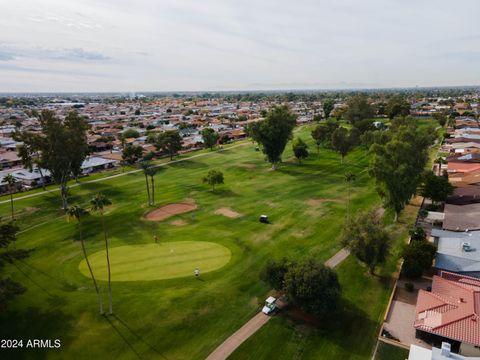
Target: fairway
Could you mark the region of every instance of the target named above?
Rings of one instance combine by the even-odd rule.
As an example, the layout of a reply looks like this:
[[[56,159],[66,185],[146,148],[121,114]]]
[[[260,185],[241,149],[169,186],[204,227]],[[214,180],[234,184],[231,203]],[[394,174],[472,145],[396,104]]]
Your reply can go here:
[[[195,268],[199,269],[202,274],[222,268],[230,261],[231,253],[229,249],[224,246],[215,243],[196,241],[180,241],[155,244],[131,245],[115,247],[109,250],[112,273],[112,281],[140,281],[159,280],[189,276],[193,276]],[[88,256],[95,276],[100,280],[108,280],[105,251],[100,251]],[[82,260],[79,266],[80,271],[89,278],[89,272],[85,260]]]
[[[193,154],[182,154],[179,162],[166,164],[155,178],[158,209],[170,204],[193,203],[197,205],[194,218],[191,213],[178,214],[163,222],[145,220],[144,215],[157,209],[148,205],[144,174],[115,169],[108,173],[91,175],[76,186],[71,182],[70,203],[88,207],[92,197],[101,191],[113,202],[105,209],[104,220],[108,235],[113,282],[113,309],[116,317],[98,317],[96,293],[83,261],[78,224],[68,221],[59,211],[60,201],[58,192],[49,192],[14,202],[17,221],[22,230],[16,244],[18,249],[34,249],[26,259],[4,266],[4,273],[25,286],[28,292],[17,297],[11,310],[0,314],[0,338],[21,338],[28,334],[62,340],[62,358],[92,358],[124,360],[137,359],[202,360],[257,313],[270,290],[268,285],[259,280],[259,274],[268,260],[286,257],[295,261],[311,257],[323,263],[340,250],[339,236],[344,225],[347,203],[352,214],[381,204],[367,170],[369,155],[365,148],[359,146],[342,161],[339,154],[323,148],[300,163],[294,159],[291,146],[287,145],[282,164],[274,171],[252,142],[242,141],[217,152],[208,150]],[[283,316],[276,317],[232,354],[232,359],[262,359],[279,358],[369,360],[390,291],[385,281],[396,268],[398,250],[395,244],[388,263],[378,271],[379,277],[371,277],[362,265],[350,257],[337,268],[347,312],[331,326],[312,328]],[[92,213],[82,221],[82,233],[104,305],[109,301],[104,237],[100,213]],[[201,180],[211,168],[222,171],[226,182],[214,192]],[[408,232],[404,225],[414,221],[416,213],[390,230],[396,244],[400,244]],[[302,137],[312,150],[316,147],[310,135],[313,125],[295,128],[294,137]],[[350,193],[344,179],[347,170],[357,174]],[[10,202],[0,204],[0,214],[7,218],[10,213]],[[258,222],[260,214],[266,214],[272,222],[268,225]],[[196,266],[200,271],[201,282],[193,277]],[[110,175],[118,175],[101,181],[86,182]],[[45,348],[45,359],[58,359],[57,353],[47,356]],[[154,244],[153,234],[161,241]],[[22,315],[28,311],[28,319]]]

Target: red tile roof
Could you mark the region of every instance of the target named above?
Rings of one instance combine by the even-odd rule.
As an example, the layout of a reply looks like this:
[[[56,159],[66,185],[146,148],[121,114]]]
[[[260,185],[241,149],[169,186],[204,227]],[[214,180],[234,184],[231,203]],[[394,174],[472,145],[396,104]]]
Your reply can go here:
[[[448,338],[471,344],[476,346],[480,346],[480,319],[479,315],[480,305],[480,279],[470,277],[458,274],[447,272],[442,272],[440,276],[434,276],[432,284],[432,292],[420,290],[418,296],[416,310],[416,315],[414,326],[417,329]]]

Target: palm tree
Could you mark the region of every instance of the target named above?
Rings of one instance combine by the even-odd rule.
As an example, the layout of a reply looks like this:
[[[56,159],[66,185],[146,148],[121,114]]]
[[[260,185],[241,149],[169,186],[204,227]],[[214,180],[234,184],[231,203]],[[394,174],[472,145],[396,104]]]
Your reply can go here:
[[[437,175],[440,176],[441,174],[441,168],[442,164],[445,164],[446,162],[442,157],[439,157],[434,161],[436,165],[437,163]]]
[[[151,205],[154,205],[155,207],[155,198],[154,181],[154,175],[156,174],[157,170],[157,168],[150,166],[147,170],[148,177],[149,175],[151,179],[152,195],[152,201]]]
[[[145,176],[146,186],[147,189],[148,205],[151,205],[150,193],[149,189],[148,174],[148,170],[151,166],[149,162],[147,161],[143,161],[139,164],[142,169]]]
[[[99,212],[101,216],[101,220],[105,243],[108,274],[108,286],[109,308],[109,314],[113,313],[112,305],[111,284],[111,274],[109,254],[108,240],[104,218],[104,207],[112,204],[110,200],[104,195],[99,193],[95,197],[90,200],[91,210],[95,212]]]
[[[81,221],[83,217],[87,215],[87,211],[84,209],[76,205],[74,205],[67,209],[67,213],[68,219],[73,219],[77,220],[78,224],[80,241],[85,260],[89,270],[94,286],[97,296],[99,308],[100,315],[104,314],[103,308],[100,296],[99,291],[94,275],[89,261],[87,255],[83,238],[82,234]]]
[[[15,185],[17,181],[11,174],[9,174],[4,177],[3,181],[8,184],[8,188],[10,196],[11,210],[11,216],[12,222],[14,219],[14,212],[13,199],[13,195],[15,187]]]
[[[347,205],[347,220],[349,217],[349,211],[350,199],[351,187],[351,183],[355,181],[356,180],[356,176],[355,174],[351,172],[348,172],[344,174],[344,179],[348,186]]]

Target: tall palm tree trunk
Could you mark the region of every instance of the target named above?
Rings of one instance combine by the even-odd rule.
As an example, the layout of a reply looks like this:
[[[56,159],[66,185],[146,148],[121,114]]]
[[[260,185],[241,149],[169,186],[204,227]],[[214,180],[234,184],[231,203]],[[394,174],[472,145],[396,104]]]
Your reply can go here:
[[[92,279],[97,296],[99,306],[99,310],[100,316],[104,314],[103,306],[101,300],[98,287],[89,261],[88,258],[82,234],[81,225],[81,221],[80,219],[78,223],[79,225],[79,232],[81,245],[82,249],[85,259],[87,265]]]
[[[155,195],[154,182],[154,178],[155,177],[151,176],[151,180],[152,192],[152,205],[156,206],[155,205]]]
[[[149,205],[151,205],[150,192],[149,187],[148,176],[149,175],[145,174],[146,186],[147,190],[148,204]]]
[[[13,192],[10,192],[10,196],[11,210],[11,218],[13,222],[14,219],[14,212],[13,197]]]
[[[112,297],[111,290],[111,272],[109,255],[109,251],[107,234],[105,224],[103,210],[101,213],[102,228],[103,228],[105,243],[106,251],[106,255],[108,274],[108,287],[109,307],[109,314],[113,313]]]

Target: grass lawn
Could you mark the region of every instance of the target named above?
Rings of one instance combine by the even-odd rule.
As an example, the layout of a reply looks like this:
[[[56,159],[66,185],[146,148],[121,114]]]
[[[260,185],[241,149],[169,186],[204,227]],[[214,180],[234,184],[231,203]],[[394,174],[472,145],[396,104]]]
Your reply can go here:
[[[28,291],[13,302],[6,313],[0,314],[0,338],[35,339],[62,339],[62,348],[54,350],[16,350],[0,357],[28,358],[45,356],[50,359],[80,358],[91,359],[203,359],[218,345],[257,312],[269,289],[258,278],[259,271],[268,259],[286,256],[296,260],[311,256],[323,262],[340,249],[338,239],[346,214],[347,189],[343,174],[350,170],[358,176],[351,189],[351,212],[380,205],[380,200],[366,171],[369,155],[361,147],[348,155],[343,165],[337,153],[324,149],[317,155],[307,126],[295,130],[310,146],[312,155],[300,165],[293,159],[290,143],[284,155],[284,162],[277,171],[272,171],[261,153],[247,140],[221,152],[203,151],[201,156],[164,166],[155,177],[157,206],[193,199],[198,206],[194,217],[190,214],[178,215],[162,222],[145,221],[142,216],[153,208],[147,206],[145,179],[142,173],[133,173],[98,182],[86,183],[90,178],[83,179],[81,185],[70,188],[70,201],[87,207],[92,196],[101,191],[114,203],[104,211],[108,231],[114,276],[133,277],[138,281],[115,281],[112,286],[115,316],[102,317],[97,315],[96,298],[92,283],[79,269],[83,258],[75,222],[67,222],[61,210],[59,194],[55,191],[14,202],[21,231],[17,243],[18,248],[33,249],[28,258],[5,267],[3,272],[24,285]],[[378,277],[370,277],[354,259],[349,259],[338,268],[344,295],[345,319],[316,329],[281,316],[274,319],[234,354],[238,359],[271,354],[286,358],[293,353],[305,358],[328,359],[339,358],[366,359],[371,352],[389,293],[389,279],[397,259],[393,256]],[[172,265],[165,263],[165,269],[157,269],[163,265],[144,251],[136,251],[146,245],[154,245],[154,234],[162,245],[178,246],[179,242],[205,242],[219,245],[218,249],[229,249],[230,261],[222,250],[224,266],[201,274],[202,282],[193,277],[196,260]],[[85,219],[82,227],[88,252],[94,261],[93,271],[98,275],[104,306],[107,302],[104,262],[101,255],[105,249],[99,215],[93,214]],[[210,168],[221,170],[225,176],[225,183],[214,192],[200,181]],[[403,224],[391,228],[397,243],[401,242],[412,216],[407,213]],[[230,218],[214,212],[225,207],[244,215],[237,218]],[[9,203],[0,204],[0,216],[9,216]],[[261,224],[258,220],[259,214],[268,214],[272,224]],[[166,273],[181,274],[188,276],[166,279]],[[98,179],[106,175],[94,175]]]
[[[406,360],[408,357],[409,351],[405,349],[395,346],[379,341],[378,348],[375,356],[375,360]]]
[[[212,242],[196,241],[179,241],[154,244],[129,245],[114,247],[109,250],[112,282],[123,281],[157,280],[191,276],[194,268],[199,268],[203,274],[222,268],[230,261],[231,253],[227,247]],[[102,250],[89,256],[90,265],[94,269],[96,278],[107,281],[108,277],[106,258],[106,251]],[[85,260],[81,261],[79,269],[85,276],[91,277]]]

